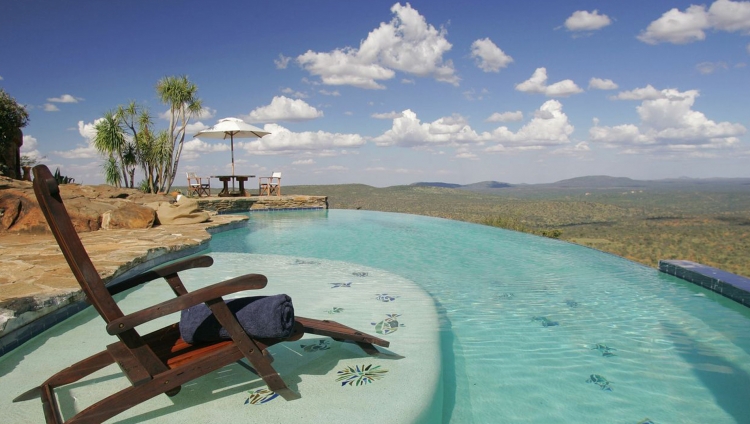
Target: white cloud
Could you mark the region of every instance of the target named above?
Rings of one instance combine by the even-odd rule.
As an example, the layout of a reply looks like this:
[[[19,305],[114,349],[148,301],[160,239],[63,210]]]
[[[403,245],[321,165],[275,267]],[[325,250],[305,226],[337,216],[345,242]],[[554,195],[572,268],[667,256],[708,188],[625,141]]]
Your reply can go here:
[[[641,120],[640,125],[628,124],[613,126],[599,126],[598,120],[594,120],[594,125],[589,131],[590,141],[600,143],[612,147],[624,147],[626,152],[633,153],[641,151],[650,152],[666,152],[686,154],[696,154],[703,151],[736,146],[739,142],[738,137],[746,132],[745,127],[738,123],[710,121],[703,113],[691,109],[700,93],[696,90],[680,91],[673,89],[660,90],[658,96],[652,94],[640,96],[643,101],[636,109]]]
[[[69,159],[94,158],[99,158],[101,157],[97,149],[93,145],[93,139],[96,134],[95,125],[99,122],[103,120],[103,118],[98,118],[92,123],[84,123],[84,121],[78,121],[78,132],[85,140],[86,144],[79,144],[75,149],[64,151],[54,151],[51,153]]]
[[[414,84],[416,83],[414,79],[411,79],[405,78],[401,80],[402,85],[403,84]],[[748,47],[748,48],[750,52],[750,44]]]
[[[615,96],[611,96],[610,99],[615,100],[652,100],[656,99],[663,98],[664,94],[662,91],[658,90],[651,85],[647,85],[647,86],[643,88],[639,88],[629,91],[620,92]]]
[[[380,113],[373,113],[370,117],[377,119],[394,119],[398,118],[402,116],[401,112],[390,111],[392,112]]]
[[[324,90],[319,90],[319,93],[324,95],[337,97],[341,95],[339,91],[337,90],[332,91]]]
[[[47,103],[43,105],[43,110],[47,112],[54,112],[59,111],[59,108],[55,105],[51,103]]]
[[[454,145],[462,143],[475,143],[481,141],[481,137],[467,125],[465,119],[459,115],[454,115],[450,117],[444,117],[430,123],[422,123],[414,112],[408,109],[403,111],[399,117],[394,118],[392,127],[383,134],[372,139],[379,146],[390,146],[395,145],[405,147],[411,147],[435,145]]]
[[[610,18],[605,14],[600,15],[596,9],[592,12],[584,11],[577,11],[567,18],[564,25],[568,31],[591,31],[598,30],[611,24]]]
[[[496,112],[486,119],[485,122],[510,122],[521,121],[523,118],[523,114],[521,111],[517,111],[513,112],[509,111],[501,113]]]
[[[185,132],[186,134],[191,135],[196,134],[196,133],[207,129],[211,127],[207,125],[200,121],[198,121],[193,123],[189,123],[186,127]]]
[[[483,100],[485,96],[485,95],[489,94],[489,90],[485,88],[481,89],[478,94],[477,94],[476,90],[472,88],[472,89],[465,91],[462,93],[467,100],[472,101],[479,100]]]
[[[1,75],[0,77],[0,81],[4,80],[4,79]]]
[[[282,54],[279,54],[279,58],[274,60],[277,69],[286,69],[290,60],[291,60],[291,57],[287,57]]]
[[[443,29],[438,30],[433,26],[426,23],[425,18],[408,3],[404,7],[399,3],[392,6],[391,11],[395,16],[389,23],[382,23],[368,34],[367,38],[360,43],[359,49],[349,47],[337,49],[327,53],[309,51],[297,57],[297,63],[313,75],[318,75],[324,85],[348,85],[368,89],[385,89],[379,82],[393,78],[398,71],[422,77],[430,76],[440,81],[458,85],[459,79],[450,60],[444,61],[442,56],[453,47],[445,37],[447,32]]]
[[[208,107],[202,107],[200,111],[192,117],[195,119],[211,119],[215,117],[217,111]]]
[[[81,98],[75,97],[74,96],[67,94],[63,94],[62,96],[54,98],[48,98],[47,100],[48,102],[57,103],[77,103],[85,99]]]
[[[240,148],[252,154],[288,154],[302,152],[310,152],[319,155],[333,156],[337,153],[330,152],[334,149],[359,148],[365,144],[365,139],[358,134],[331,133],[322,131],[293,132],[286,128],[276,124],[266,124],[263,129],[271,133],[259,139],[253,139],[249,141],[243,141],[239,143],[235,139],[235,148]]]
[[[548,146],[570,143],[568,136],[574,131],[574,127],[569,123],[567,115],[562,110],[562,104],[556,100],[548,100],[534,113],[534,118],[515,133],[503,126],[492,131],[492,139],[502,144],[487,149],[487,151],[503,151],[509,148],[519,150],[538,149]]]
[[[485,72],[499,72],[501,68],[507,67],[514,60],[510,56],[506,54],[499,48],[488,38],[475,40],[471,46],[471,57],[475,58],[477,66]]]
[[[646,30],[642,31],[637,38],[645,43],[654,44],[665,42],[677,44],[684,44],[704,40],[706,36],[705,31],[711,29],[732,32],[750,33],[750,2],[746,1],[717,0],[708,9],[703,5],[691,5],[684,12],[674,8],[666,12],[658,19],[650,23]]]
[[[183,146],[181,157],[186,160],[194,160],[202,158],[202,154],[218,152],[228,152],[230,149],[230,142],[226,140],[212,140],[209,142],[204,141],[199,138],[195,138],[185,142]],[[236,164],[237,160],[235,160]]]
[[[324,116],[323,112],[318,110],[304,101],[299,99],[291,99],[284,96],[275,96],[269,105],[256,108],[243,118],[249,122],[271,122],[282,121],[297,122],[315,119]]]
[[[700,74],[706,75],[710,74],[718,70],[724,69],[725,70],[729,68],[727,63],[723,62],[715,62],[717,63],[709,62],[702,62],[698,64],[697,63],[696,68]]]
[[[609,79],[591,78],[589,82],[588,89],[610,90],[618,89],[618,85]]]
[[[306,159],[302,160],[297,160],[292,162],[293,165],[308,165],[315,164],[315,161],[312,159]]]
[[[746,47],[746,49],[749,55],[750,53],[750,42]]]
[[[579,87],[570,79],[560,81],[551,85],[546,85],[547,78],[546,68],[542,67],[543,68],[537,68],[530,79],[516,85],[515,89],[518,91],[530,93],[540,93],[550,97],[564,97],[583,92],[583,90]]]
[[[459,115],[444,117],[429,123],[422,123],[411,109],[403,111],[402,116],[394,119],[392,128],[371,140],[380,146],[422,147],[429,146],[444,146],[465,148],[459,152],[467,152],[466,146],[484,144],[488,142],[504,143],[485,149],[491,151],[541,149],[547,146],[569,143],[568,137],[574,129],[563,112],[561,103],[556,100],[548,100],[536,111],[534,118],[515,133],[503,126],[489,132],[478,133],[469,126],[465,118]]]
[[[39,160],[43,159],[42,155],[37,148],[38,144],[37,140],[35,137],[28,135],[24,135],[22,141],[23,143],[20,149],[21,156],[26,156],[32,159]]]

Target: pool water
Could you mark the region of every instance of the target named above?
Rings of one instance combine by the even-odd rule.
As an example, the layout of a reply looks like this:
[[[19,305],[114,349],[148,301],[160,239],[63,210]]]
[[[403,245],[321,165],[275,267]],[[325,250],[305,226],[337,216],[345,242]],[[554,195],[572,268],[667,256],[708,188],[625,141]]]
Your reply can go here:
[[[564,242],[479,225],[419,216],[361,211],[332,210],[303,212],[251,213],[248,228],[214,235],[209,248],[217,254],[272,255],[337,261],[379,269],[415,282],[430,294],[438,310],[443,384],[442,421],[454,423],[520,422],[596,423],[603,422],[636,423],[649,420],[655,423],[690,422],[730,423],[750,421],[750,310],[715,293],[622,258]]]

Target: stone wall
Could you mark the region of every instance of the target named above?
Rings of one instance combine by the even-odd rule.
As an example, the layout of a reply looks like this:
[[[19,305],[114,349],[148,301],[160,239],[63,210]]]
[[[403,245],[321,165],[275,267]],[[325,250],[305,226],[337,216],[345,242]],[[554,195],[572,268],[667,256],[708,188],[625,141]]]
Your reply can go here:
[[[307,209],[328,209],[328,201],[327,196],[315,196],[289,195],[287,196],[271,196],[202,198],[196,199],[200,208],[204,210],[220,213],[239,212],[259,210],[284,210]]]

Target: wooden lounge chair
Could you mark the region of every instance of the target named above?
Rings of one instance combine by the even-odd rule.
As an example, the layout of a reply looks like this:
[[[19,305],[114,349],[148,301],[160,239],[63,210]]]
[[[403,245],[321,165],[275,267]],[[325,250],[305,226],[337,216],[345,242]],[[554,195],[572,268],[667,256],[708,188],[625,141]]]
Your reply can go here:
[[[280,196],[281,194],[281,186],[280,182],[281,176],[281,172],[273,172],[271,177],[259,177],[259,196],[269,196],[273,195]]]
[[[104,350],[55,374],[40,385],[17,397],[14,402],[41,397],[47,423],[99,423],[161,393],[171,396],[177,395],[183,384],[243,358],[247,359],[255,372],[262,378],[269,388],[287,400],[296,399],[300,396],[289,388],[271,365],[272,359],[266,348],[279,342],[298,340],[305,333],[327,336],[335,340],[357,343],[367,354],[379,354],[374,345],[387,347],[389,342],[334,322],[296,317],[292,334],[284,339],[259,339],[248,336],[221,297],[230,293],[266,287],[267,280],[264,276],[255,274],[241,276],[190,292],[185,289],[177,273],[190,268],[210,266],[214,261],[208,256],[194,257],[152,270],[126,280],[113,287],[106,287],[93,265],[73,226],[60,196],[58,185],[45,165],[34,167],[34,189],[41,208],[65,257],[87,298],[104,320],[106,331],[120,339]],[[132,385],[97,402],[64,421],[53,389],[77,381],[113,363],[117,363]],[[192,345],[181,339],[177,323],[145,335],[140,335],[136,329],[138,325],[204,302],[231,337],[231,340]],[[112,295],[162,277],[177,297],[126,315],[120,310]]]
[[[193,172],[186,173],[188,182],[188,196],[191,197],[194,195],[200,196],[204,195],[208,197],[210,196],[210,179],[206,177],[199,177]]]

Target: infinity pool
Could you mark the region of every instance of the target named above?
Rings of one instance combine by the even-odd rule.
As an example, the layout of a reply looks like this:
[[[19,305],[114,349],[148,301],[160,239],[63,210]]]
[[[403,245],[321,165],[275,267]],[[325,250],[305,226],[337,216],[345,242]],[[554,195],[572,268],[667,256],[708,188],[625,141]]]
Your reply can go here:
[[[392,344],[385,357],[371,358],[349,345],[313,336],[272,347],[278,372],[303,398],[287,403],[263,391],[263,383],[235,364],[187,384],[176,398],[159,396],[114,418],[116,422],[212,422],[220,421],[424,423],[705,423],[750,422],[750,309],[710,291],[624,259],[573,244],[485,226],[419,216],[361,211],[334,210],[251,213],[247,227],[213,235],[208,252],[216,261],[214,267],[189,271],[182,276],[189,289],[252,271],[269,276],[268,293],[286,292],[293,298],[299,315],[336,321],[388,339]],[[104,326],[91,307],[0,358],[0,395],[5,422],[41,422],[39,401],[10,404],[11,399],[58,370],[101,349],[109,341],[94,339]],[[127,384],[114,365],[60,393],[66,418],[104,394]],[[120,296],[126,313],[165,294],[164,288],[154,283]]]
[[[359,211],[334,210],[305,212],[251,213],[249,228],[215,235],[210,246],[215,253],[269,254],[340,261],[384,270],[417,283],[431,295],[438,309],[443,381],[442,421],[456,423],[522,422],[547,423],[653,422],[658,423],[691,422],[732,423],[750,420],[750,309],[690,283],[615,256],[560,241],[478,225],[419,216]]]

